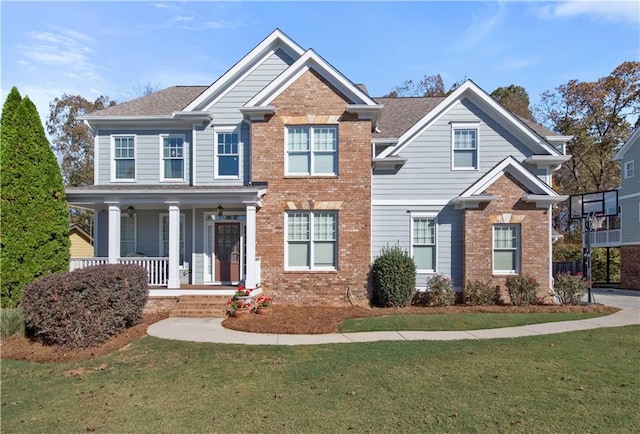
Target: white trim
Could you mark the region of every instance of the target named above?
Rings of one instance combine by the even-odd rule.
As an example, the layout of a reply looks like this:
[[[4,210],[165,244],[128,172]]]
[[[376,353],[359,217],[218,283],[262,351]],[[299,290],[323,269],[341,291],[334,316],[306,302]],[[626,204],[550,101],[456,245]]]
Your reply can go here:
[[[521,257],[522,245],[521,224],[494,223],[491,228],[492,232],[492,274],[500,276],[505,275],[518,275],[521,271]],[[495,242],[495,229],[499,226],[512,227],[516,227],[516,231],[515,266],[515,270],[495,270],[495,253],[496,249]],[[500,250],[506,250],[505,248]]]
[[[553,210],[550,204],[547,211],[548,221],[548,260],[548,288],[551,289],[553,288],[553,226],[552,222],[553,218]]]
[[[634,160],[630,160],[625,162],[624,161],[623,170],[623,178],[624,180],[633,178],[635,174],[635,167]],[[630,170],[631,174],[629,176],[629,172]],[[630,168],[631,170],[628,169]]]
[[[444,199],[424,200],[420,199],[414,200],[404,200],[401,199],[397,200],[372,200],[372,206],[401,206],[405,205],[410,206],[445,206],[450,203],[450,199]]]
[[[159,136],[159,144],[160,152],[159,150],[160,177],[160,182],[173,183],[184,183],[186,179],[186,167],[187,169],[186,160],[187,153],[186,151],[188,143],[186,141],[186,135],[182,133],[160,133]],[[182,138],[182,178],[165,178],[165,169],[164,165],[165,161],[164,150],[164,138]]]
[[[284,212],[284,247],[285,252],[284,257],[284,271],[298,271],[307,272],[330,271],[338,271],[339,267],[339,224],[339,212],[336,210],[289,210]],[[289,267],[288,221],[289,214],[309,214],[309,267]],[[334,267],[314,267],[315,254],[314,247],[315,242],[314,235],[314,213],[332,213],[335,217],[334,263]]]
[[[432,269],[421,269],[416,267],[416,273],[423,274],[434,274],[438,273],[438,222],[438,212],[410,211],[410,227],[409,240],[410,254],[411,258],[414,258],[414,240],[413,236],[414,232],[414,219],[433,219],[434,223],[434,238],[433,249],[434,257],[433,259],[435,267]]]
[[[138,173],[137,166],[138,158],[138,142],[136,134],[110,134],[110,181],[113,183],[129,183],[136,182]],[[115,147],[115,138],[133,138],[134,148],[134,178],[120,179],[116,178]]]
[[[499,104],[494,99],[478,86],[469,79],[460,86],[400,137],[398,144],[390,154],[397,155],[409,144],[426,129],[430,127],[435,121],[451,110],[455,104],[460,102],[466,97],[475,97],[480,101],[471,101],[475,103],[482,103],[495,112],[515,127],[515,131],[519,133],[525,138],[545,150],[551,155],[561,155],[555,148],[548,143],[516,117]],[[381,155],[383,158],[389,154]],[[525,142],[524,145],[530,147]]]
[[[158,257],[163,257],[168,256],[168,252],[164,252],[163,229],[163,218],[165,217],[169,218],[169,213],[167,212],[165,213],[159,213],[159,247],[158,251],[159,253]],[[186,212],[180,212],[180,222],[183,226],[184,231],[184,236],[182,240],[179,240],[179,244],[184,243],[185,258],[183,258],[183,263],[179,264],[183,267],[186,257]],[[183,231],[179,231],[180,235],[182,235]]]
[[[149,288],[149,297],[164,297],[171,296],[171,297],[187,295],[207,295],[228,296],[230,297],[234,295],[236,291],[235,289],[163,289],[159,289]],[[257,288],[251,291],[251,296],[253,297],[263,293],[262,288]]]
[[[313,124],[311,125],[305,124],[299,125],[285,125],[284,130],[284,143],[285,177],[335,177],[339,175],[339,144],[340,140],[339,133],[339,126],[336,124]],[[314,170],[315,152],[324,153],[321,151],[314,151],[314,130],[317,128],[331,128],[335,129],[336,136],[335,149],[333,152],[335,169],[333,173],[315,173]],[[309,172],[289,173],[289,165],[288,134],[289,128],[307,128],[309,135]]]
[[[234,83],[237,79],[235,78],[264,52],[277,45],[280,48],[293,58],[300,56],[304,53],[303,49],[280,30],[277,29],[255,47],[237,63],[224,74],[206,90],[190,103],[183,111],[189,111],[194,110],[204,103],[221,89]]]
[[[191,234],[192,238],[191,243],[191,253],[192,251],[191,260],[191,268],[189,271],[190,275],[189,276],[189,284],[195,284],[196,276],[196,248],[195,244],[196,234],[196,207],[192,205],[191,213],[192,211],[192,229]]]
[[[197,128],[198,124],[193,123],[192,126],[191,148],[190,157],[190,171],[189,178],[191,182],[191,185],[196,186],[197,184],[196,169],[197,153],[196,146],[197,138],[196,140]]]
[[[99,167],[100,163],[99,156],[100,152],[99,145],[99,141],[100,135],[98,129],[93,129],[91,134],[94,134],[93,140],[94,154],[94,165],[93,169],[94,173],[94,185],[100,184],[99,173]],[[90,124],[85,120],[84,122],[86,126],[91,129]],[[96,238],[94,236],[94,244]]]
[[[203,255],[203,265],[202,280],[204,284],[214,283],[216,278],[215,273],[215,266],[211,265],[211,273],[208,272],[209,263],[215,260],[215,220],[208,219],[207,217],[211,215],[215,215],[216,213],[212,211],[203,211],[203,245],[202,249]],[[208,230],[209,225],[212,227],[212,244],[211,249],[209,249]]]
[[[213,179],[219,179],[236,180],[241,178],[241,174],[242,148],[243,144],[241,134],[241,129],[239,125],[233,126],[218,126],[214,127],[213,135],[214,143],[214,168]],[[238,176],[228,175],[219,175],[218,146],[218,134],[236,134],[238,141]]]
[[[452,122],[450,130],[451,138],[450,136],[451,144],[451,156],[450,154],[451,162],[450,167],[452,171],[478,171],[480,167],[480,122]],[[461,151],[468,150],[467,148],[455,149],[455,131],[475,131],[475,154],[475,166],[469,167],[455,167],[455,150]]]
[[[627,139],[623,145],[618,151],[613,158],[613,160],[623,160],[624,156],[628,150],[637,139],[640,139],[640,126],[632,132],[631,136]]]
[[[619,202],[624,199],[628,199],[633,198],[640,196],[640,192],[636,192],[638,193],[627,194],[629,195],[620,196],[618,199]]]

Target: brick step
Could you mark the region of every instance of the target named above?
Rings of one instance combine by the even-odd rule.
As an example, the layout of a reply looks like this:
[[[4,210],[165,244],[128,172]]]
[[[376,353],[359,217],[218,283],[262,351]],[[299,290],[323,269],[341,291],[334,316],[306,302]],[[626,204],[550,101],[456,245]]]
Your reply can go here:
[[[180,296],[177,303],[170,313],[170,317],[184,317],[205,318],[209,317],[218,318],[226,316],[226,303],[230,298],[229,296],[209,295],[190,295],[186,296]]]
[[[226,317],[226,312],[222,307],[217,309],[192,309],[178,310],[174,310],[168,315],[171,317],[202,318],[222,318]]]

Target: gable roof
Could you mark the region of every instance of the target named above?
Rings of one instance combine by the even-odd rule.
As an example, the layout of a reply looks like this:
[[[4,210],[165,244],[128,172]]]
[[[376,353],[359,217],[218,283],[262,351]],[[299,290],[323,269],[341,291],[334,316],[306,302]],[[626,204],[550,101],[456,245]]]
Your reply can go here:
[[[541,180],[512,156],[508,156],[481,177],[461,194],[451,201],[458,208],[462,208],[472,206],[477,206],[479,203],[488,202],[497,198],[487,194],[486,191],[491,185],[504,175],[508,173],[529,190],[529,193],[525,193],[522,198],[525,202],[535,202],[540,208],[551,204],[565,201],[568,197],[559,195],[548,185]]]
[[[613,158],[613,160],[622,160],[627,151],[631,148],[634,143],[640,142],[640,127],[635,129],[635,130],[623,145],[618,151]]]
[[[518,117],[505,108],[472,81],[467,80],[453,92],[441,101],[410,128],[401,135],[396,146],[390,147],[381,154],[382,158],[390,155],[397,156],[404,148],[445,114],[457,103],[464,99],[468,99],[485,111],[536,153],[558,156],[562,155],[539,134],[526,124]]]
[[[184,110],[187,111],[194,111],[203,110],[209,105],[228,88],[240,80],[248,72],[254,67],[259,64],[277,50],[281,49],[295,60],[301,56],[304,52],[302,48],[279,29],[276,29],[217,80],[204,92],[191,102]]]
[[[174,112],[183,110],[187,105],[206,90],[208,86],[173,86],[130,101],[129,101],[92,113],[90,117],[132,116],[169,116]]]
[[[378,121],[378,129],[372,135],[373,138],[398,138],[421,119],[425,115],[435,108],[446,97],[377,97],[373,99],[384,106]]]

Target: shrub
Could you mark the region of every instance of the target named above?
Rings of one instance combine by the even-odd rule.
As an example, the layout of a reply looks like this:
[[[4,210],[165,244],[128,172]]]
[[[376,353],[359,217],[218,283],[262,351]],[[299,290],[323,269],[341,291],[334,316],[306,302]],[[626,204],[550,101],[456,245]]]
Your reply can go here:
[[[429,304],[437,306],[449,306],[455,303],[455,294],[452,280],[440,274],[437,274],[427,279],[427,291],[426,296]]]
[[[0,334],[2,340],[19,333],[23,335],[25,329],[23,312],[21,308],[5,308],[0,311]]]
[[[464,297],[465,303],[472,305],[491,305],[497,302],[496,289],[491,280],[483,281],[478,280],[470,281],[470,280],[466,282],[464,290]]]
[[[581,274],[576,275],[572,275],[569,273],[559,273],[555,278],[553,293],[559,302],[564,305],[574,305],[579,304],[582,298],[586,292],[588,287],[588,283]]]
[[[390,306],[402,307],[406,306],[410,301],[416,286],[416,267],[413,258],[397,244],[395,246],[382,248],[381,254],[374,262],[372,268],[373,285],[372,304],[382,307],[392,307]]]
[[[24,310],[27,334],[32,338],[46,344],[59,345],[69,348],[85,348],[98,345],[121,332],[126,328],[142,322],[142,310],[148,297],[147,272],[143,267],[132,265],[104,265],[90,267],[63,274],[53,274],[25,286],[22,306]]]
[[[522,306],[534,304],[537,300],[537,291],[540,285],[534,277],[527,275],[518,275],[516,276],[509,276],[506,280],[506,285],[513,305]]]

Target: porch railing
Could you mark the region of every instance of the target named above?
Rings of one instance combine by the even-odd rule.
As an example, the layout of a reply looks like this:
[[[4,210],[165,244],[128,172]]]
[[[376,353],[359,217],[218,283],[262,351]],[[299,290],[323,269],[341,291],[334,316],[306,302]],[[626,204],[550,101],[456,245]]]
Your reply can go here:
[[[123,264],[129,264],[138,265],[146,269],[148,274],[148,286],[157,287],[167,286],[168,282],[168,257],[126,257],[124,258],[118,258],[118,263]],[[108,258],[102,257],[95,257],[93,258],[71,258],[70,263],[70,271],[82,268],[99,265],[108,264]]]
[[[597,231],[591,232],[591,247],[617,247],[621,245],[621,229],[614,229],[612,230],[607,230]]]

